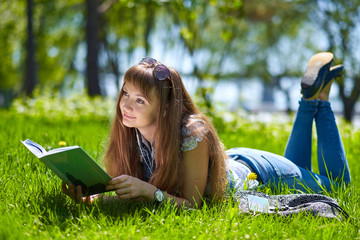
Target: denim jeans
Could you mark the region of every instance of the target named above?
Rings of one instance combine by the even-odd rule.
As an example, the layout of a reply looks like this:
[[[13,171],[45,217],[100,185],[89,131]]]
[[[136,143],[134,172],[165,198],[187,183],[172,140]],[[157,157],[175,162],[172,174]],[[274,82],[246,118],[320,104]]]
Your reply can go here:
[[[315,192],[321,192],[325,189],[330,192],[331,182],[336,183],[334,180],[338,180],[348,184],[350,181],[350,174],[348,165],[340,135],[337,128],[334,115],[329,102],[317,100],[307,100],[301,99],[299,102],[299,107],[287,145],[285,150],[284,157],[278,155],[263,151],[245,148],[236,148],[228,150],[227,154],[235,160],[241,160],[247,163],[260,177],[264,184],[275,184],[284,183],[296,189],[306,191],[308,187]],[[317,156],[318,155],[319,174],[312,172],[311,156],[313,119],[315,119],[318,142]]]

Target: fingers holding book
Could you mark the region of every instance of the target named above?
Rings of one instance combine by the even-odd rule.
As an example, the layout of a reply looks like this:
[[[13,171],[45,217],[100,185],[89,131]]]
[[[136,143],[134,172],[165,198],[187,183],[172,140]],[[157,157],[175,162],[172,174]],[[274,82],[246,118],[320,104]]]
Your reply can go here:
[[[100,195],[98,194],[92,195],[84,197],[83,198],[82,191],[82,187],[79,185],[75,186],[72,184],[67,184],[64,182],[62,182],[62,192],[68,196],[77,203],[84,203],[88,205],[89,205]]]
[[[62,192],[69,196],[72,199],[77,203],[83,202],[82,201],[82,190],[80,185],[76,186],[76,187],[72,184],[67,184],[64,182],[62,182]]]
[[[113,190],[117,195],[119,199],[135,199],[142,198],[148,200],[153,200],[154,196],[154,192],[158,189],[154,186],[135,177],[134,177],[127,175],[122,175],[117,177],[116,177],[111,180],[106,187],[106,190],[110,191]]]

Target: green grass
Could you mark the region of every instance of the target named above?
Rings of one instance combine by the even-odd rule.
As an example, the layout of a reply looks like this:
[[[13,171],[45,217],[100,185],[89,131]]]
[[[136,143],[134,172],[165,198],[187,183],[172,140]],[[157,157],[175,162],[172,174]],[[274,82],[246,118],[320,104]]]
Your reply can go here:
[[[238,214],[236,204],[231,201],[214,204],[205,204],[203,208],[197,210],[189,209],[177,209],[169,203],[160,207],[150,204],[133,203],[128,201],[106,204],[99,202],[90,207],[75,204],[60,191],[61,181],[23,146],[20,141],[28,138],[48,148],[58,148],[58,141],[66,141],[68,145],[80,145],[93,157],[100,161],[109,127],[109,122],[104,118],[79,118],[75,119],[31,117],[6,111],[0,111],[0,180],[1,186],[0,203],[0,239],[168,239],[359,239],[360,214],[359,203],[360,189],[359,185],[360,163],[360,132],[342,123],[340,128],[348,158],[352,177],[352,185],[346,189],[341,188],[331,194],[352,217],[346,221],[340,221],[299,215],[291,218],[259,215]],[[282,154],[291,128],[291,124],[271,124],[253,123],[243,120],[225,124],[218,120],[214,120],[226,147],[250,147]],[[314,156],[316,160],[316,143],[313,147]]]

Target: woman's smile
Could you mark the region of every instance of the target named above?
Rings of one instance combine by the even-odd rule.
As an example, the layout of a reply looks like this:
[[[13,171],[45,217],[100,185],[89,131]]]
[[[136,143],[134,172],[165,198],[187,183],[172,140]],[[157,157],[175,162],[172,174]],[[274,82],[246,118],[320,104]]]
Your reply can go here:
[[[124,112],[123,114],[123,118],[125,118],[131,120],[137,118],[135,117],[134,117]]]

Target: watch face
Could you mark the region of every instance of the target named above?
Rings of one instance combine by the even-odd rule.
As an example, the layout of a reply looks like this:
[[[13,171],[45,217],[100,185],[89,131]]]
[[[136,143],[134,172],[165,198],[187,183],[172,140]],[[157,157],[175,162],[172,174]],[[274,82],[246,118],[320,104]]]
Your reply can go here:
[[[155,193],[155,197],[158,202],[162,202],[164,199],[164,194],[159,188]]]

